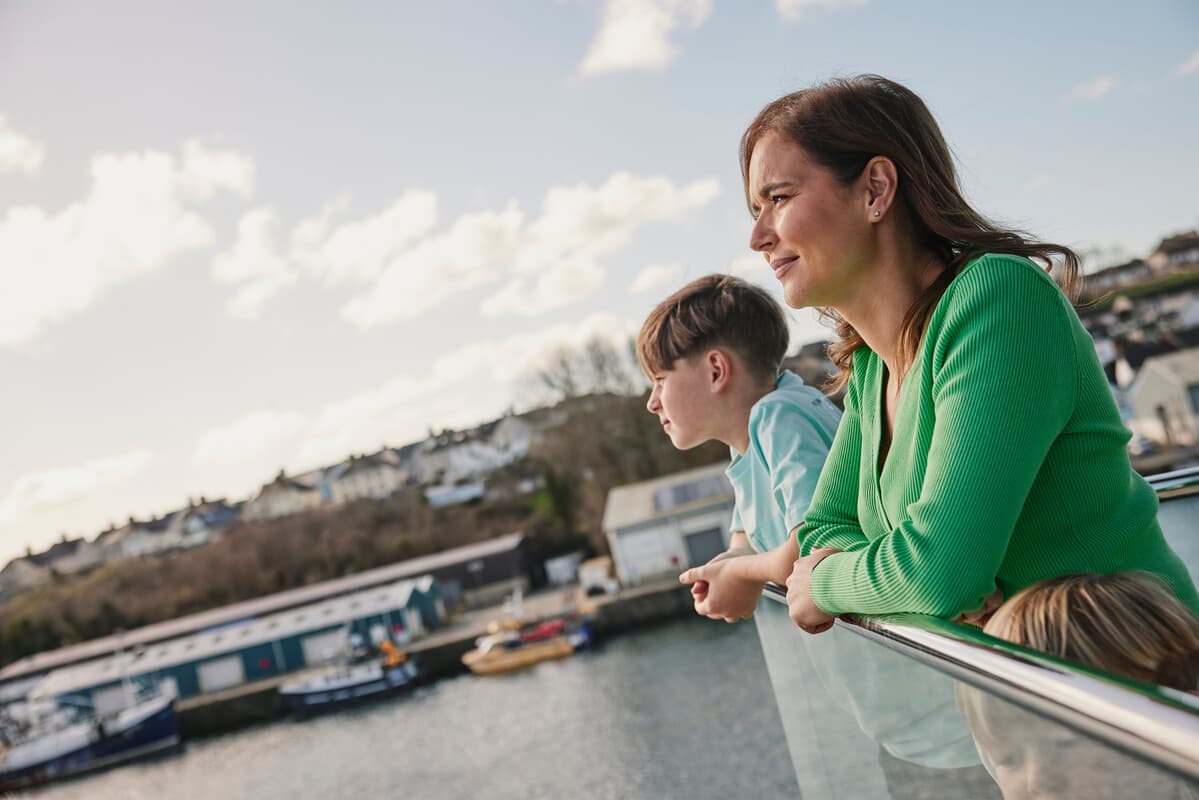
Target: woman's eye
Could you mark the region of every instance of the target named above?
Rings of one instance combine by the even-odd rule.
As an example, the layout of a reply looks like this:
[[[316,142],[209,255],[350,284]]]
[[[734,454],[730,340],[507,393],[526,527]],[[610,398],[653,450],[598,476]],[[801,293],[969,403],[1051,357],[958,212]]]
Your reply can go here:
[[[778,194],[770,196],[769,200],[772,205],[776,205],[786,199],[784,195],[776,195]]]

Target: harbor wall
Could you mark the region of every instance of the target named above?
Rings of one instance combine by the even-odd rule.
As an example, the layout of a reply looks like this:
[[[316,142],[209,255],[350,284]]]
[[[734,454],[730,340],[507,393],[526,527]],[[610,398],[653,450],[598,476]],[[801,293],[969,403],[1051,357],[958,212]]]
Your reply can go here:
[[[226,690],[180,701],[178,705],[181,735],[186,739],[213,735],[276,719],[286,714],[287,710],[277,692],[279,684],[296,677],[294,673],[246,684]],[[619,594],[586,598],[593,633],[599,641],[622,632],[693,613],[689,590],[672,579],[624,589]],[[474,640],[485,633],[487,621],[502,616],[502,606],[475,612],[408,646],[406,650],[419,666],[418,685],[467,672],[460,657],[474,647]],[[531,622],[568,613],[574,610],[573,596],[559,592],[527,599],[535,610],[526,617]]]

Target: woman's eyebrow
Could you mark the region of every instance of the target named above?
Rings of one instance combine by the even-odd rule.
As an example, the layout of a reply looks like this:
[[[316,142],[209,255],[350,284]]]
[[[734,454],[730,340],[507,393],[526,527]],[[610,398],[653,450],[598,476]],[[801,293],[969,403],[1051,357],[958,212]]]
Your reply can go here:
[[[793,182],[789,181],[776,181],[760,188],[758,192],[758,196],[763,199],[768,199],[776,190],[793,187]]]

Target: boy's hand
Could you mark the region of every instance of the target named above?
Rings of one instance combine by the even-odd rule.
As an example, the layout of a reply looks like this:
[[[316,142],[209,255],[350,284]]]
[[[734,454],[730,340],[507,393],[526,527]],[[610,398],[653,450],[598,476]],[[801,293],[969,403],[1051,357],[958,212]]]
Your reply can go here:
[[[817,548],[808,555],[797,560],[787,581],[787,602],[791,619],[804,631],[813,634],[822,633],[832,627],[835,617],[826,613],[815,604],[811,597],[809,588],[811,573],[820,560],[827,556],[841,551],[831,548]]]
[[[749,549],[745,551],[730,550],[715,557],[705,565],[687,570],[680,575],[680,583],[692,585],[692,594],[696,612],[711,619],[733,622],[751,617],[755,610],[763,588],[762,582],[743,576],[736,563],[739,557],[752,556],[754,551]]]

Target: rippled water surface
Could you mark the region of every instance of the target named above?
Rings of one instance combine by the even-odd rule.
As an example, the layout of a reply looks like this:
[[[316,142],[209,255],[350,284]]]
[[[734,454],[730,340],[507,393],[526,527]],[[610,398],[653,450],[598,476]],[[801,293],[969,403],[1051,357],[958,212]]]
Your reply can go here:
[[[753,623],[730,626],[694,618],[642,630],[606,641],[594,651],[507,676],[453,678],[416,691],[415,695],[307,721],[283,721],[189,744],[181,755],[133,765],[21,795],[38,800],[162,800],[166,798],[252,798],[256,800],[355,797],[516,799],[545,798],[658,798],[797,797],[798,790]]]

